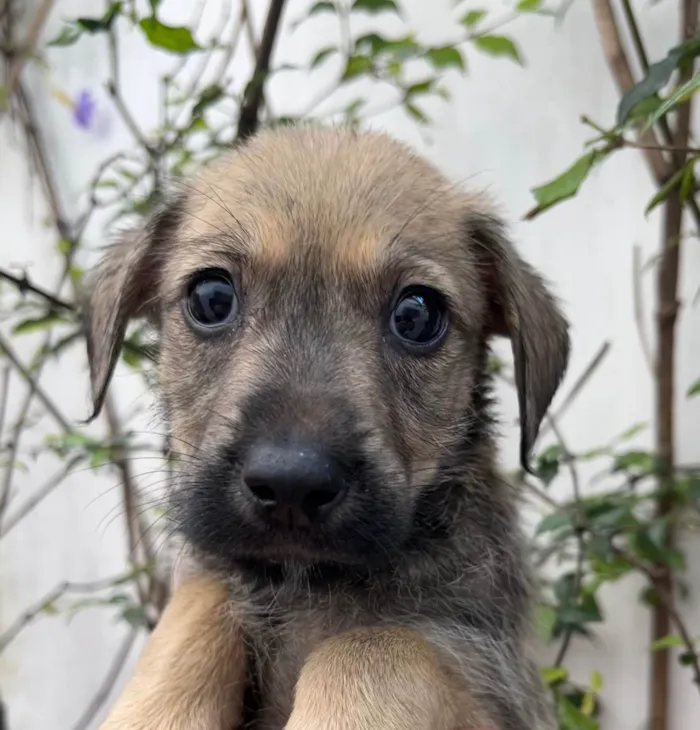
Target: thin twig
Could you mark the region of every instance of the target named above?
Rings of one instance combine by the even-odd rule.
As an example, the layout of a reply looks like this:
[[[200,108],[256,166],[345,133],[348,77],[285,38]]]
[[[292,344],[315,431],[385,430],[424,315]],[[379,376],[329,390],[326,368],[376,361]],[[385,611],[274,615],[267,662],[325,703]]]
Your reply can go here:
[[[2,522],[2,510],[0,510],[0,539],[4,538],[15,527],[25,518],[48,496],[59,486],[61,485],[73,467],[81,460],[77,457],[68,462],[65,466],[54,475],[29,498],[9,515],[3,527]]]
[[[547,434],[552,427],[551,423],[560,421],[566,411],[571,405],[600,366],[610,350],[611,344],[609,341],[605,341],[584,370],[560,405],[556,413],[552,414],[552,421],[546,420],[543,424],[538,439]]]
[[[119,64],[117,40],[116,34],[113,28],[109,28],[108,37],[110,80],[107,84],[107,90],[113,101],[123,121],[132,134],[135,139],[147,152],[150,156],[154,156],[154,151],[150,144],[129,110],[123,98],[121,90],[121,78]]]
[[[6,339],[0,335],[0,349],[8,359],[13,366],[25,381],[29,387],[31,392],[36,395],[53,418],[63,431],[69,433],[73,431],[71,426],[52,400],[39,385],[31,372],[20,360]]]
[[[36,13],[29,27],[26,39],[23,45],[20,49],[15,50],[15,59],[13,63],[10,67],[7,82],[3,91],[5,98],[8,104],[14,93],[22,72],[27,61],[34,53],[39,38],[55,0],[43,0]]]
[[[557,440],[562,452],[562,458],[570,473],[572,483],[574,507],[573,521],[577,545],[576,564],[574,575],[574,600],[578,601],[583,579],[584,560],[585,554],[584,527],[581,523],[580,507],[582,495],[579,474],[572,454],[568,448],[564,437],[555,419],[551,416],[545,416]],[[564,634],[553,666],[558,667],[562,665],[570,646],[573,635],[573,626],[568,626]]]
[[[87,730],[108,699],[122,672],[126,661],[133,648],[139,633],[138,629],[133,629],[126,638],[115,655],[113,660],[97,692],[79,719],[73,727],[73,730]]]
[[[64,300],[52,294],[48,291],[37,285],[32,283],[25,273],[21,277],[15,276],[5,270],[0,268],[0,279],[3,279],[14,285],[20,293],[30,292],[42,298],[53,307],[59,309],[64,309],[68,311],[75,311],[75,306],[71,303]]]
[[[260,111],[264,98],[264,86],[269,70],[270,62],[284,7],[286,0],[270,0],[269,9],[262,36],[253,75],[247,89],[240,111],[236,137],[238,141],[242,141],[254,134],[258,128]]]
[[[635,244],[633,248],[633,287],[634,315],[638,334],[645,361],[652,376],[655,372],[655,364],[644,318],[644,312],[642,290],[642,276],[641,249],[639,245]]]
[[[123,580],[123,574],[114,577],[88,582],[75,582],[63,581],[48,592],[38,601],[23,612],[0,636],[0,655],[16,639],[18,635],[42,613],[51,607],[59,599],[69,593],[94,593],[109,588],[119,581]]]

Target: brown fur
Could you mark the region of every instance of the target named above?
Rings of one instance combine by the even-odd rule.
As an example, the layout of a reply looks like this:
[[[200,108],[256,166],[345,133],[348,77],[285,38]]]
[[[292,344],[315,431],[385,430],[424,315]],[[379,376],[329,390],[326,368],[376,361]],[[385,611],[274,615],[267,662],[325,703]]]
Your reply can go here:
[[[223,644],[241,625],[245,636],[246,682],[256,688],[243,713],[260,730],[446,728],[482,722],[504,730],[545,730],[552,723],[536,673],[527,656],[529,583],[520,542],[514,496],[495,471],[486,361],[490,337],[504,334],[512,340],[522,428],[521,453],[525,463],[542,419],[567,365],[568,327],[544,285],[505,238],[503,224],[482,195],[466,194],[448,183],[432,166],[383,135],[340,130],[290,129],[261,134],[209,168],[146,225],[110,251],[93,274],[86,311],[95,411],[99,411],[128,319],[146,314],[160,333],[159,382],[163,412],[181,457],[179,483],[172,496],[171,519],[193,550],[202,569],[226,582],[231,626],[211,621],[212,603],[201,608],[201,623],[181,619],[177,591],[142,665],[108,728],[152,727],[199,728],[192,712],[210,699],[216,715],[221,697],[213,687],[203,688],[204,671],[241,654],[241,643]],[[269,432],[298,435],[325,446],[349,463],[350,494],[333,525],[293,539],[257,528],[240,494],[240,466],[252,439]],[[385,328],[394,292],[416,282],[440,290],[449,305],[449,332],[436,351],[426,356],[406,353]],[[185,323],[181,301],[191,272],[208,267],[227,269],[240,293],[241,311],[235,325],[222,336],[203,337]],[[178,659],[173,648],[211,629],[211,642]]]

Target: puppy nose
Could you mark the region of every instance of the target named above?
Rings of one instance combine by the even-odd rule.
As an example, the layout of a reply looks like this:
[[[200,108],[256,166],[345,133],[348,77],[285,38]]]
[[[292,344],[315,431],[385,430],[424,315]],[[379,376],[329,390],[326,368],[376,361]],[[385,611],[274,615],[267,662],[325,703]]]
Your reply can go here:
[[[337,463],[324,449],[311,445],[295,443],[282,444],[263,441],[252,445],[245,462],[242,475],[245,486],[250,494],[258,504],[266,509],[268,517],[288,527],[297,526],[307,526],[316,519],[324,517],[341,502],[345,492],[342,475]]]

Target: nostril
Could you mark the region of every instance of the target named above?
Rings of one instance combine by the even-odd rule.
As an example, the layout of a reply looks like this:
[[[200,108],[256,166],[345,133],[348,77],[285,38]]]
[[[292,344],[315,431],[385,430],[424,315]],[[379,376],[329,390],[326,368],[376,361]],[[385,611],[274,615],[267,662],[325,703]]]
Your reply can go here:
[[[277,500],[275,492],[267,483],[254,481],[249,479],[245,482],[249,490],[258,501],[269,506],[276,504]]]
[[[338,497],[339,491],[330,489],[316,489],[309,492],[304,498],[302,502],[302,509],[308,514],[312,515],[325,506],[330,504]]]

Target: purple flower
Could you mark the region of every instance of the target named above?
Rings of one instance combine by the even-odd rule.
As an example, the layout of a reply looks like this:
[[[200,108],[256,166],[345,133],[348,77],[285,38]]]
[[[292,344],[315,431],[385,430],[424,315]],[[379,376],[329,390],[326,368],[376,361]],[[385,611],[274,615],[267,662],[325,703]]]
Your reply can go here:
[[[73,117],[77,125],[85,130],[89,128],[95,116],[96,108],[95,102],[89,91],[84,90],[79,93],[77,97],[73,102]]]

